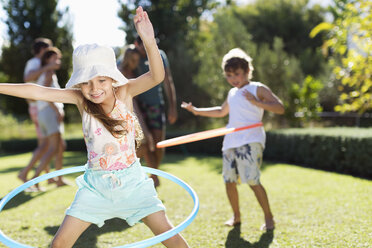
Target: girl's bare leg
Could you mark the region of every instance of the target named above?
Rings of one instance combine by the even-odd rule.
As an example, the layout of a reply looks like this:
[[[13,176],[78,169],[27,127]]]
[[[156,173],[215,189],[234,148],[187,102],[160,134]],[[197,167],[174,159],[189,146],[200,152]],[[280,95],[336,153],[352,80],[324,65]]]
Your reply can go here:
[[[36,169],[33,178],[35,178],[39,176],[43,170],[45,170],[48,165],[52,159],[56,154],[57,153],[60,136],[60,135],[58,132],[47,137],[49,146],[46,152],[41,159],[40,162],[39,166]],[[39,184],[35,184],[35,187],[39,190],[44,191],[44,189],[40,188]]]
[[[43,156],[41,159],[40,163],[35,172],[34,178],[38,177],[43,170],[44,170],[58,150],[59,142],[60,138],[60,134],[58,132],[47,137],[49,146],[47,151]]]
[[[62,137],[60,135],[60,142],[56,156],[55,164],[56,170],[58,170],[62,169],[63,165],[63,154],[66,148],[66,144]],[[58,187],[63,186],[68,184],[63,180],[62,176],[59,176],[57,181],[56,182],[56,183]]]
[[[167,231],[174,227],[173,226],[168,219],[164,211],[161,211],[151,214],[143,219],[142,220],[151,230],[155,235],[158,235]],[[175,247],[173,248],[178,248],[189,247],[187,243],[184,239],[180,234],[176,234],[176,235],[162,242],[166,247],[170,248]]]
[[[59,228],[52,241],[51,246],[53,248],[60,248],[58,247],[68,248],[72,247],[76,241],[80,236],[91,224],[90,222],[86,222],[74,217],[67,215],[66,215],[63,222]]]
[[[18,178],[24,182],[28,181],[27,178],[27,176],[29,172],[35,165],[38,160],[47,152],[48,146],[48,140],[47,138],[43,138],[40,142],[37,148],[34,150],[33,155],[27,166],[20,171],[18,175]]]

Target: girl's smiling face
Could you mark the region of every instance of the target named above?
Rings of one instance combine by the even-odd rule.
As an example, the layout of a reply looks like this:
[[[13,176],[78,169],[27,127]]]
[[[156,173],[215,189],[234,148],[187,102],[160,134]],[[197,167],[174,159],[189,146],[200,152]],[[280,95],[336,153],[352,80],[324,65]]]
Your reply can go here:
[[[238,69],[229,71],[225,71],[225,76],[228,83],[234,87],[240,88],[248,84],[249,84],[248,77],[248,72],[245,72],[243,69],[239,68]]]
[[[98,76],[86,82],[82,83],[81,82],[80,86],[83,96],[87,99],[94,103],[99,104],[103,103],[103,102],[109,98],[113,97],[113,89],[112,82],[113,84],[113,79],[103,76]]]

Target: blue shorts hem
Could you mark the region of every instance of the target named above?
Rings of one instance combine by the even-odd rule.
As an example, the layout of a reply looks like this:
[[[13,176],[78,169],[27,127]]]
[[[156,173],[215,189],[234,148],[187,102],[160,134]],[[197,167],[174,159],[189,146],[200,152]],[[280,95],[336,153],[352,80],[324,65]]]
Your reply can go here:
[[[102,227],[104,225],[104,221],[100,222],[99,220],[95,219],[88,215],[82,213],[72,212],[66,211],[66,215],[68,215],[90,223],[95,224],[99,227]]]
[[[144,212],[136,216],[130,217],[126,219],[128,225],[133,226],[138,223],[139,223],[143,222],[141,220],[146,217],[150,215],[151,214],[161,211],[165,211],[165,208],[166,207],[157,205],[157,206],[152,207]]]

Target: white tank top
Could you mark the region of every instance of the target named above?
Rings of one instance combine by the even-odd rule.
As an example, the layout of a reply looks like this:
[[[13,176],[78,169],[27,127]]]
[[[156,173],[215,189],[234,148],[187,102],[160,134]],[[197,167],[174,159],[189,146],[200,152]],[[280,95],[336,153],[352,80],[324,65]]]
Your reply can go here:
[[[248,90],[252,94],[258,99],[257,94],[257,90],[258,86],[262,86],[263,84],[256,82],[251,82],[248,84],[241,88],[240,89],[236,87],[231,89],[228,94],[227,101],[229,105],[229,120],[227,128],[237,128],[261,122],[263,117],[264,109],[258,107],[254,105],[244,97],[243,92],[244,90]],[[232,148],[236,148],[249,143],[261,143],[264,148],[265,146],[265,141],[266,137],[265,132],[263,127],[257,127],[253,128],[231,133],[226,135],[225,135],[222,148],[223,151]]]

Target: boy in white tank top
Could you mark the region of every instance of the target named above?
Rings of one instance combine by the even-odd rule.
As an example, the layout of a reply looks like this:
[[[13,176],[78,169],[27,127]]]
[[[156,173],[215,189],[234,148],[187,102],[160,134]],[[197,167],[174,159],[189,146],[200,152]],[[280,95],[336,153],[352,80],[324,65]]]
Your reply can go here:
[[[265,110],[278,114],[284,114],[284,107],[281,101],[268,87],[261,83],[250,81],[252,75],[253,67],[251,63],[252,60],[245,52],[238,48],[234,48],[227,53],[223,58],[222,65],[226,79],[233,88],[229,92],[226,101],[220,106],[204,108],[196,108],[190,103],[183,102],[181,106],[196,115],[211,117],[223,117],[229,114],[229,119],[228,128],[232,127],[237,128],[261,122]],[[262,156],[265,145],[265,132],[263,126],[228,134],[224,138],[222,150],[223,156],[223,177],[225,182],[227,195],[233,211],[233,217],[226,221],[224,225],[233,226],[241,224],[241,219],[238,194],[236,185],[239,177],[243,183],[247,183],[254,192],[257,199],[264,213],[265,219],[265,224],[260,228],[267,231],[274,229],[275,224],[266,192],[260,181],[260,168],[262,161]]]

